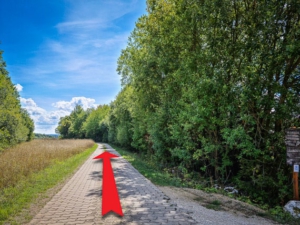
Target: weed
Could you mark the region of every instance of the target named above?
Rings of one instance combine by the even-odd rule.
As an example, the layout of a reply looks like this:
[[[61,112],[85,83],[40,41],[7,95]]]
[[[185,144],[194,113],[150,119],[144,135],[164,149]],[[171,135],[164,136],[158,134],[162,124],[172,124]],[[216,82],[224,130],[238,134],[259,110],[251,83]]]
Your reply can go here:
[[[268,214],[260,212],[256,214],[258,215],[256,216],[264,217],[268,216],[266,215]]]
[[[205,205],[206,207],[206,208],[215,210],[218,211],[216,210],[221,210],[222,208],[221,207],[222,203],[221,202],[217,200],[213,200],[213,201]]]
[[[205,200],[203,197],[197,196],[199,197],[197,197],[193,200],[201,202]]]
[[[221,202],[217,200],[214,200],[210,203],[217,206],[220,206],[221,204]]]
[[[135,153],[128,151],[124,149],[111,144],[111,146],[117,150],[122,156],[125,159],[144,176],[150,180],[152,182],[157,185],[166,186],[175,186],[179,187],[183,186],[183,185],[182,181],[178,178],[173,177],[169,174],[167,173],[163,170],[159,169],[157,165],[153,164],[153,162],[149,160],[147,160],[141,156]]]

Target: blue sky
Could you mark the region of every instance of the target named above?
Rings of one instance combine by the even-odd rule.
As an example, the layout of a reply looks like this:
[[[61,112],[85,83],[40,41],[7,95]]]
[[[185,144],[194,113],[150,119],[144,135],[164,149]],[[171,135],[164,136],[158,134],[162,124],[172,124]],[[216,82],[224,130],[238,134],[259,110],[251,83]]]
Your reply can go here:
[[[53,0],[49,1],[43,0],[8,0],[1,2],[0,13],[0,50],[4,50],[3,57],[6,62],[9,75],[19,91],[22,106],[27,109],[34,120],[37,133],[53,133],[60,117],[69,114],[76,104],[80,104],[85,108],[91,107],[101,104],[108,104],[113,101],[120,90],[120,78],[116,71],[117,63],[121,50],[126,47],[127,40],[138,18],[146,13],[146,0]]]

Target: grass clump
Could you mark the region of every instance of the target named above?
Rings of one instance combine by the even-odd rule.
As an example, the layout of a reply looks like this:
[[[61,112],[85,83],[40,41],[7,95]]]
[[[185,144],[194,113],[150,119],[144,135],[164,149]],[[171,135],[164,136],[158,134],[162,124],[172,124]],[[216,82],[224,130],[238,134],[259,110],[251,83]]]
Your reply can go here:
[[[35,140],[31,142],[22,144],[6,151],[0,155],[0,179],[1,183],[0,194],[0,225],[20,212],[24,208],[25,208],[41,193],[54,186],[70,174],[84,162],[87,158],[97,147],[92,140]],[[7,177],[11,176],[11,182]]]
[[[179,187],[183,186],[183,184],[179,178],[173,177],[168,173],[160,169],[150,161],[145,158],[135,153],[116,146],[112,144],[110,144],[113,148],[117,150],[122,156],[125,159],[144,176],[150,180],[152,182],[157,185],[164,186],[174,186]]]
[[[213,201],[206,205],[206,208],[215,210],[216,211],[223,209],[221,207],[222,203],[221,202],[217,200],[213,200]]]

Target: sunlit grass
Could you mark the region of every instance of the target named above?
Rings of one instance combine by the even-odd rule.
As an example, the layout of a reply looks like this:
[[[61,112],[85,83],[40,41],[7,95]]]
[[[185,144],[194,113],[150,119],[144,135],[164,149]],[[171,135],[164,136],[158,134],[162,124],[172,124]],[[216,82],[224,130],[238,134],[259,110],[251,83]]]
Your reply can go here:
[[[3,224],[8,218],[12,217],[21,211],[25,207],[26,207],[41,193],[54,186],[70,174],[84,162],[87,158],[97,147],[92,140],[35,140],[29,143],[25,143],[8,150],[0,155],[0,182],[1,186],[0,191],[0,224]]]
[[[140,156],[135,153],[122,148],[115,145],[110,144],[113,148],[117,150],[122,156],[125,159],[144,176],[152,182],[157,185],[164,186],[174,186],[179,187],[183,186],[183,184],[179,178],[174,177],[158,168],[158,166],[153,164],[153,163],[145,158]]]
[[[0,154],[0,190],[6,187],[10,187],[15,185],[18,181],[24,177],[26,177],[35,172],[42,170],[50,165],[55,161],[61,161],[81,152],[93,146],[94,142],[91,140],[52,140],[34,140],[30,142],[23,143],[12,148],[7,150]]]

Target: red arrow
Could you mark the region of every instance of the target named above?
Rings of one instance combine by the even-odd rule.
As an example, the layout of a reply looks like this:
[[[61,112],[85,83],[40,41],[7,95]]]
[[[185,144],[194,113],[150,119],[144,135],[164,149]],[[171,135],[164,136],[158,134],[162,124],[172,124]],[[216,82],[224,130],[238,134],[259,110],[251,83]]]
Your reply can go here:
[[[110,158],[111,158],[119,157],[106,151],[105,152],[93,158],[96,159],[101,159],[103,160],[103,164],[102,191],[102,217],[110,211],[113,211],[121,216],[123,216],[122,208],[121,206],[119,197],[115,181],[114,176],[113,170],[111,165]]]

